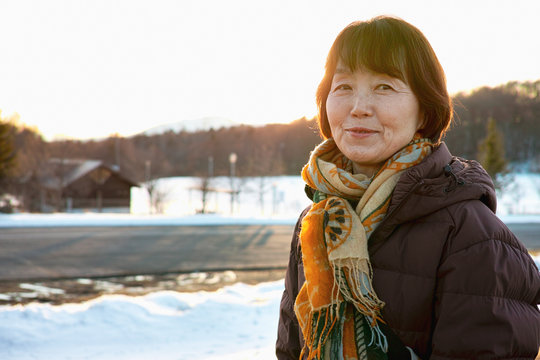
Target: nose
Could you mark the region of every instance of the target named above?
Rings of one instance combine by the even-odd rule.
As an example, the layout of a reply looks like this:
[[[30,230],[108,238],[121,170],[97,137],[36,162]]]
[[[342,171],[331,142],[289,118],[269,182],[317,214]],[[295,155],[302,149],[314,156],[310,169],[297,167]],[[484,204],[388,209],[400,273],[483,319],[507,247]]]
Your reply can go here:
[[[372,115],[372,109],[371,96],[361,93],[356,93],[353,99],[353,102],[351,110],[351,114],[355,117],[364,117]]]

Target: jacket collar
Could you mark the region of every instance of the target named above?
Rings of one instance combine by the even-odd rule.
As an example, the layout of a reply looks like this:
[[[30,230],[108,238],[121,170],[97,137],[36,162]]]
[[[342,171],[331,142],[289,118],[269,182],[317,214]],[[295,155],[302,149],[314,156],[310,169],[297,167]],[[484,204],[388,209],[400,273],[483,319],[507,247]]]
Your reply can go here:
[[[401,176],[394,190],[389,208],[386,217],[370,238],[369,249],[373,254],[384,242],[399,224],[418,219],[440,210],[458,202],[470,200],[480,200],[494,212],[496,208],[496,198],[493,184],[488,174],[476,161],[471,161],[452,156],[445,143],[441,143],[423,162],[405,171]]]

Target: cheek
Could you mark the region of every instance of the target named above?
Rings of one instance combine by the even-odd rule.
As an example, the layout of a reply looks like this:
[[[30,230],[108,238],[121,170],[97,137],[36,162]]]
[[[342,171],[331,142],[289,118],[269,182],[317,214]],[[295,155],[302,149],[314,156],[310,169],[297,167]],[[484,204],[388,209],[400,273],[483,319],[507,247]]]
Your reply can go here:
[[[342,123],[343,119],[344,107],[342,103],[338,100],[334,98],[328,97],[326,104],[326,111],[329,124],[332,128],[337,126]]]
[[[335,109],[335,105],[333,100],[330,98],[328,98],[326,102],[326,111],[329,121],[334,118]]]
[[[416,131],[422,127],[423,118],[418,105],[415,99],[407,99],[404,101],[397,107],[393,113],[394,114],[393,119],[392,126],[394,133],[401,137],[409,137],[409,135],[412,137]]]
[[[338,117],[336,113],[337,109],[335,102],[333,101],[329,98],[326,103],[326,111],[328,123],[330,129],[332,134],[332,137],[334,137],[336,133],[336,121]]]

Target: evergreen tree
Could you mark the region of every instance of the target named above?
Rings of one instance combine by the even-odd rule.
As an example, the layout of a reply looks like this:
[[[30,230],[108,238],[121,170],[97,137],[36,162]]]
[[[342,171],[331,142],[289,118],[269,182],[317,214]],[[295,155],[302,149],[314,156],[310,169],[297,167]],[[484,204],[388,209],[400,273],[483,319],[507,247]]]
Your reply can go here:
[[[485,138],[480,143],[478,149],[478,158],[481,164],[491,177],[496,188],[499,189],[502,187],[502,183],[497,177],[498,174],[504,174],[507,169],[507,161],[505,157],[504,144],[504,140],[502,134],[497,127],[495,119],[489,117],[486,128],[487,133]]]
[[[15,164],[14,132],[13,126],[9,122],[4,120],[0,117],[0,183],[2,183],[10,176]]]

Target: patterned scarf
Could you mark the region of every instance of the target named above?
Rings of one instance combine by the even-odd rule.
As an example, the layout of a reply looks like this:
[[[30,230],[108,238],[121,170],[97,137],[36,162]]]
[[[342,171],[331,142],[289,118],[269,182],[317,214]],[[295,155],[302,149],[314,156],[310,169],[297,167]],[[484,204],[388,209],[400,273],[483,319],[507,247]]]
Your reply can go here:
[[[381,311],[384,304],[377,296],[372,286],[372,272],[368,251],[368,240],[370,236],[385,217],[395,185],[404,170],[419,163],[431,152],[433,145],[430,141],[416,136],[410,143],[387,160],[372,179],[360,174],[353,174],[351,161],[340,152],[333,139],[327,139],[315,148],[302,171],[302,176],[307,185],[315,190],[313,207],[303,219],[300,237],[305,275],[306,280],[295,301],[295,312],[302,330],[306,344],[302,352],[309,351],[308,359],[347,359],[386,359],[387,341],[378,324],[383,321]]]

